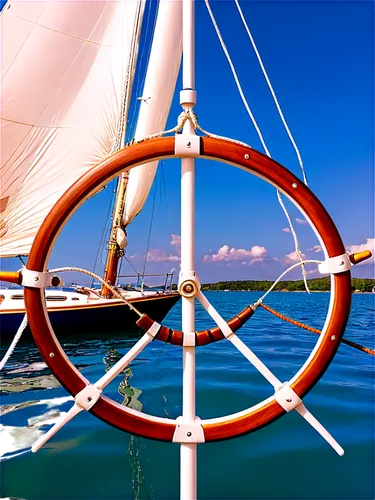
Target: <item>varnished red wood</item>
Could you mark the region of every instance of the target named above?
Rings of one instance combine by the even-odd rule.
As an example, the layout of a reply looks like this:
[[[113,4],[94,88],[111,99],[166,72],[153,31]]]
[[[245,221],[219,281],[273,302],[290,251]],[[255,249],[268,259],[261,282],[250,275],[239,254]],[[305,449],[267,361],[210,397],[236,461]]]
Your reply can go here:
[[[140,318],[136,323],[139,328],[146,332],[147,331],[150,329],[154,322],[147,314],[143,314]]]
[[[19,272],[12,272],[0,271],[0,281],[3,281],[16,284],[21,284],[22,282],[22,274]]]
[[[176,330],[170,328],[162,325],[155,337],[155,339],[175,345],[182,346],[183,344],[183,332]],[[196,340],[196,346],[206,345],[220,340],[224,338],[224,335],[218,326],[209,330],[204,330],[195,332]],[[237,331],[254,313],[254,310],[249,306],[248,306],[236,316],[231,319],[227,322],[233,332]],[[137,325],[146,332],[150,328],[154,321],[146,315],[144,315],[137,321]]]
[[[354,253],[348,256],[350,260],[354,265],[359,263],[372,257],[372,253],[370,250],[366,250],[360,252]]]
[[[151,160],[174,157],[174,137],[156,139],[136,144],[117,153],[80,178],[74,186],[66,192],[53,208],[46,218],[35,239],[28,261],[28,268],[37,271],[43,271],[45,267],[55,239],[65,223],[83,201],[99,188],[122,171]],[[247,147],[222,140],[205,137],[201,139],[201,153],[204,157],[230,163],[265,179],[295,201],[309,218],[322,237],[329,257],[341,255],[346,251],[332,220],[320,202],[304,184],[286,169],[268,157]],[[297,380],[293,383],[292,387],[300,397],[307,393],[325,372],[337,349],[344,331],[349,314],[351,298],[351,287],[350,272],[334,275],[335,297],[331,317],[321,343]],[[69,361],[54,335],[46,315],[40,290],[25,288],[25,302],[31,328],[36,342],[45,360],[62,385],[75,396],[88,382]],[[131,413],[125,408],[102,396],[91,410],[99,418],[119,428],[135,434],[156,439],[172,440],[175,424],[167,421],[152,423],[138,414]],[[240,417],[227,418],[225,422],[206,423],[202,421],[206,441],[213,441],[237,436],[260,428],[281,416],[285,412],[276,401],[272,400],[259,406],[256,410],[249,410],[242,413]],[[201,332],[202,345],[210,339],[219,340],[223,337],[219,328]],[[240,312],[237,318],[233,318],[233,328],[240,324],[242,317]],[[163,338],[173,337],[169,329],[164,327]],[[182,333],[178,331],[176,340],[182,343]],[[251,312],[243,312],[244,316]]]
[[[107,263],[103,277],[104,281],[109,284],[113,286],[115,285],[116,281],[119,258],[119,256],[117,247],[113,242],[111,247],[108,251],[107,259]],[[110,289],[106,286],[102,285],[101,293],[104,297],[111,298],[113,295]]]

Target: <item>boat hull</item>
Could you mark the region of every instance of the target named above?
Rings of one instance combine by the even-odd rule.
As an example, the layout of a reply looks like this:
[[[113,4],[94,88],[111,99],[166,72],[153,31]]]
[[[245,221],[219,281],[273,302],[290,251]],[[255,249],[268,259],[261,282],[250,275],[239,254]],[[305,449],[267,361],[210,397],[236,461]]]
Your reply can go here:
[[[116,300],[109,300],[104,303],[81,304],[77,306],[69,306],[49,308],[49,317],[54,330],[59,335],[78,335],[92,333],[98,333],[103,334],[134,330],[138,329],[136,322],[140,317],[123,302]],[[129,300],[141,313],[145,313],[158,322],[162,321],[169,311],[181,297],[177,292],[150,297],[146,297],[139,299]],[[25,310],[5,311],[0,312],[1,339],[14,336],[18,329],[24,316]],[[31,332],[28,327],[23,334],[30,337]]]

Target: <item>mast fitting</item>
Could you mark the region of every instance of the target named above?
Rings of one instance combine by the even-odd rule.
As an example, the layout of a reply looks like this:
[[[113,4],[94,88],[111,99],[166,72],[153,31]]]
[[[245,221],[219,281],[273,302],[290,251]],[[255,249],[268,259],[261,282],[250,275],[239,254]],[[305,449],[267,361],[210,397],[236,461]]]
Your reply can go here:
[[[180,103],[183,108],[192,108],[196,105],[197,99],[197,93],[195,90],[191,89],[184,89],[180,91]]]
[[[173,442],[178,443],[194,444],[195,443],[204,443],[205,441],[204,431],[202,426],[200,422],[200,418],[196,416],[193,422],[189,422],[183,421],[183,417],[181,416],[176,419],[177,423],[173,437]]]
[[[200,154],[200,137],[194,134],[175,134],[175,155],[181,157],[198,157]]]

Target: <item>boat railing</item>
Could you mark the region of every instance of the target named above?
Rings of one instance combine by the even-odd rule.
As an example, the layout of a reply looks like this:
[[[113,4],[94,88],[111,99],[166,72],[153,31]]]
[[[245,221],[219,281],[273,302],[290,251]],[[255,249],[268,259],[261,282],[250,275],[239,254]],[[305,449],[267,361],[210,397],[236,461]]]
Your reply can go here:
[[[118,280],[117,286],[125,289],[129,289],[129,287],[134,290],[138,290],[144,293],[144,289],[153,290],[172,291],[173,284],[174,270],[170,272],[164,273],[146,273],[148,274],[139,273],[119,275],[117,276]],[[164,283],[157,285],[148,285],[144,282],[146,278],[154,278],[156,277],[164,277]],[[136,283],[133,285],[125,285],[120,283],[120,279],[126,279],[124,278],[131,279],[136,278]]]

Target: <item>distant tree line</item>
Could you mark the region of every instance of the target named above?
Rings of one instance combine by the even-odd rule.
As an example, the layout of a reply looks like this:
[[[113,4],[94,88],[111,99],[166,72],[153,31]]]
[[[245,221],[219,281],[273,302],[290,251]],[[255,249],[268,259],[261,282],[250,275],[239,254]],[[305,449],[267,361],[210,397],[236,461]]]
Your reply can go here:
[[[239,291],[243,290],[248,291],[265,291],[269,289],[273,283],[273,281],[261,280],[262,281],[247,280],[242,281],[221,281],[217,283],[202,285],[202,290],[211,290],[218,291],[222,290]],[[353,292],[357,291],[362,292],[371,292],[375,284],[375,279],[363,278],[352,278],[352,288]],[[276,291],[304,291],[305,288],[303,280],[298,280],[294,281],[282,281],[278,283],[274,289]],[[308,280],[308,286],[311,291],[330,291],[330,281],[329,277],[323,277]]]

